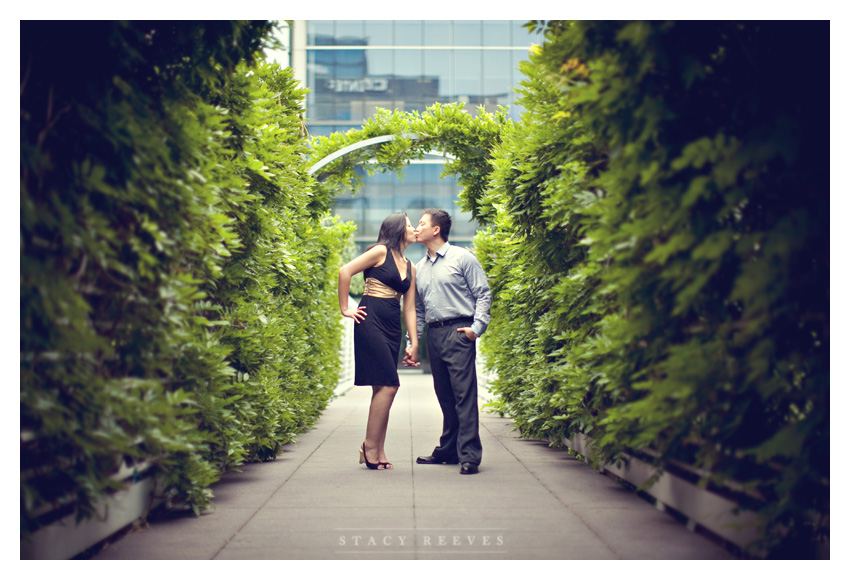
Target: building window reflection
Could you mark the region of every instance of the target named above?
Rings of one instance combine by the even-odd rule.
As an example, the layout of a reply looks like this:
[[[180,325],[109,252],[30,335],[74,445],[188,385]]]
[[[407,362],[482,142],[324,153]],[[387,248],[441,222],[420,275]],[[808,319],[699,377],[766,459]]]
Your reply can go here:
[[[372,46],[389,46],[393,45],[393,21],[366,21],[364,24],[364,37],[368,44]]]
[[[395,37],[395,46],[418,46],[423,45],[423,21],[394,21]]]
[[[452,44],[451,25],[452,21],[426,20],[423,25],[423,44],[427,46],[449,46]]]
[[[482,25],[481,21],[453,21],[453,46],[482,46]],[[506,37],[503,42],[507,40]]]
[[[479,104],[492,113],[500,105],[508,107],[509,116],[517,120],[520,113],[513,88],[518,86],[522,76],[517,67],[520,61],[527,60],[530,44],[543,42],[539,35],[529,34],[522,21],[364,21],[299,21],[305,28],[306,70],[303,77],[310,91],[307,96],[307,126],[311,135],[325,135],[361,126],[378,108],[421,111],[436,103],[464,102],[470,114],[476,115]],[[354,221],[358,227],[356,238],[363,248],[374,241],[382,220],[392,211],[407,211],[413,222],[418,221],[419,210],[432,206],[442,207],[453,215],[452,241],[468,246],[477,226],[455,203],[460,187],[453,178],[440,178],[442,164],[439,155],[408,165],[403,182],[394,174],[365,175],[363,187],[354,196],[346,192],[336,199],[334,211],[343,219]]]

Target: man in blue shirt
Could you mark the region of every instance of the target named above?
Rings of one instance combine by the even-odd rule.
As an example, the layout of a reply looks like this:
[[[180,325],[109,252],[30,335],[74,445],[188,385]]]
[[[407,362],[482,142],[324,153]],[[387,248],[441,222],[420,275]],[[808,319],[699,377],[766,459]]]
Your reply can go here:
[[[476,257],[468,250],[448,243],[452,220],[445,210],[429,208],[424,210],[416,231],[417,241],[427,247],[427,254],[416,266],[416,295],[417,335],[421,338],[425,323],[429,325],[427,342],[435,390],[443,415],[443,431],[439,444],[430,455],[418,457],[417,464],[461,464],[460,474],[476,474],[483,454],[479,433],[475,340],[484,333],[490,320],[491,294],[484,271]],[[404,363],[411,363],[412,351],[408,346]]]

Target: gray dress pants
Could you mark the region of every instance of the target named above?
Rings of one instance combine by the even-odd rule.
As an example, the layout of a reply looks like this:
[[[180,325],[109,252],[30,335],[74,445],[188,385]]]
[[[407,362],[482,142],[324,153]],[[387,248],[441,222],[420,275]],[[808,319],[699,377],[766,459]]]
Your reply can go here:
[[[443,431],[439,445],[434,449],[433,456],[450,460],[458,459],[462,463],[468,462],[477,465],[481,464],[482,448],[479,433],[477,375],[475,366],[476,352],[475,343],[456,329],[470,325],[471,319],[468,323],[460,322],[445,327],[429,327],[427,337],[428,349],[435,390],[443,415]]]

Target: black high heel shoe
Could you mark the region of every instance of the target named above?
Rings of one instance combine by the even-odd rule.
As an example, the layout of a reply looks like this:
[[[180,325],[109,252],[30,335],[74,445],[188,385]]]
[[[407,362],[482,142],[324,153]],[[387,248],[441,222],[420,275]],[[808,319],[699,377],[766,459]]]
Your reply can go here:
[[[382,463],[378,462],[379,463],[372,463],[367,460],[365,453],[365,442],[361,445],[360,452],[360,459],[359,463],[365,463],[368,468],[374,470],[378,470]]]

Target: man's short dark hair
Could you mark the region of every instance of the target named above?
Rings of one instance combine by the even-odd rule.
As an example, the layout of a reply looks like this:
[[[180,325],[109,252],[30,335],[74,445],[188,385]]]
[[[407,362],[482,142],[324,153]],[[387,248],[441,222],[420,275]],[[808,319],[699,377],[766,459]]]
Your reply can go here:
[[[428,208],[421,211],[423,215],[428,214],[430,217],[432,226],[439,226],[440,230],[440,235],[444,242],[448,241],[452,223],[452,217],[444,210],[436,208]]]

